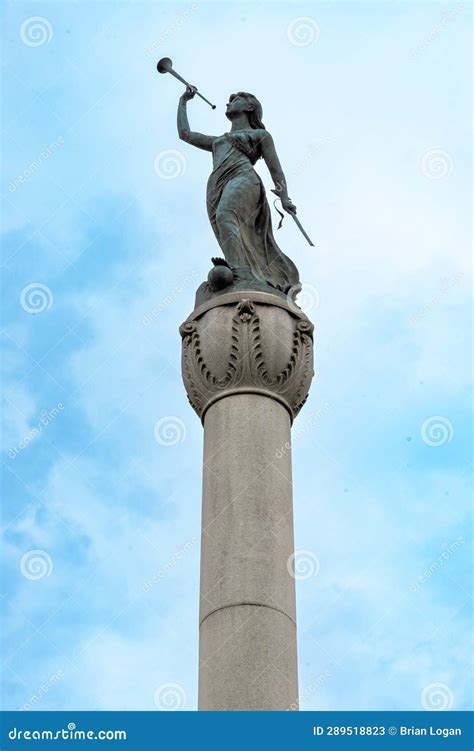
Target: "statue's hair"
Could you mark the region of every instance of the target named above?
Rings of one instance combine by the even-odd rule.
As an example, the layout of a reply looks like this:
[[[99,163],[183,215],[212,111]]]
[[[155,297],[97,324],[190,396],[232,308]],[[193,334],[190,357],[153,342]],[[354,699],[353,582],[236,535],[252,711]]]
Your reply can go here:
[[[246,92],[238,92],[230,96],[229,101],[238,96],[244,97],[249,103],[253,105],[253,109],[248,114],[249,124],[252,129],[266,129],[262,121],[263,113],[261,102],[253,94]]]

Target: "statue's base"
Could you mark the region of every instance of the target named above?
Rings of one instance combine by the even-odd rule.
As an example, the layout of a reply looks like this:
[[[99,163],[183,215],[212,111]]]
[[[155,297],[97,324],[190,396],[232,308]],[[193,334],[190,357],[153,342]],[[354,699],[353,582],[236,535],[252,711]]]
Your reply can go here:
[[[209,273],[208,280],[200,285],[196,293],[195,308],[209,301],[233,292],[245,291],[264,292],[285,299],[289,298],[292,302],[300,289],[300,285],[289,285],[284,289],[275,286],[257,277],[250,267],[231,267],[220,259],[213,259],[215,265]]]

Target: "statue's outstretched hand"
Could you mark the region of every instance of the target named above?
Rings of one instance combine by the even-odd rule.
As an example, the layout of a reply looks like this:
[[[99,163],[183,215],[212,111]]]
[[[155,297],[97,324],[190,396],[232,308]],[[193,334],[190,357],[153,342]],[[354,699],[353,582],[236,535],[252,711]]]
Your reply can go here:
[[[197,87],[191,86],[187,86],[185,91],[181,97],[181,101],[186,102],[194,98],[195,95],[197,91]]]
[[[297,210],[296,206],[293,203],[290,198],[285,197],[281,199],[282,205],[284,210],[292,214],[296,214]]]

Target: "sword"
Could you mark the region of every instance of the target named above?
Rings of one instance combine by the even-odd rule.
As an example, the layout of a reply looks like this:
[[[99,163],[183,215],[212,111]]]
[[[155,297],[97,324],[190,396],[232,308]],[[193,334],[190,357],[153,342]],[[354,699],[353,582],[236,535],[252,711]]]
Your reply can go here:
[[[307,241],[308,241],[309,245],[314,247],[314,244],[304,229],[301,223],[297,217],[296,214],[289,212],[296,224]]]
[[[301,223],[294,212],[288,212],[293,219],[301,232],[311,247],[315,247],[314,244],[304,229]],[[275,209],[277,210],[281,217],[280,223],[278,229],[281,227],[284,216],[284,214],[278,210],[275,205]],[[278,200],[282,201],[279,195],[278,191],[271,189],[274,194],[278,196]],[[275,204],[276,200],[274,203]]]

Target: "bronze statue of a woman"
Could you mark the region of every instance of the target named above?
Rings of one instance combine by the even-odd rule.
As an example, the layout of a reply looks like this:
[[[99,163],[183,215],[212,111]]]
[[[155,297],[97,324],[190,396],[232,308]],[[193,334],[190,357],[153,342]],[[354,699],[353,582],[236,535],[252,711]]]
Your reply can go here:
[[[226,117],[232,122],[231,130],[221,136],[211,136],[191,131],[187,115],[187,102],[196,95],[196,87],[188,86],[179,101],[177,120],[179,138],[192,145],[213,153],[213,170],[207,183],[207,209],[211,224],[228,266],[233,270],[250,269],[259,280],[281,292],[286,293],[299,282],[298,270],[291,260],[281,251],[273,236],[270,209],[262,182],[253,166],[259,158],[263,158],[275,183],[275,191],[281,199],[283,207],[288,213],[296,214],[296,208],[288,196],[285,178],[275,148],[273,140],[262,121],[262,106],[254,95],[244,92],[239,92],[230,96],[226,109]]]

